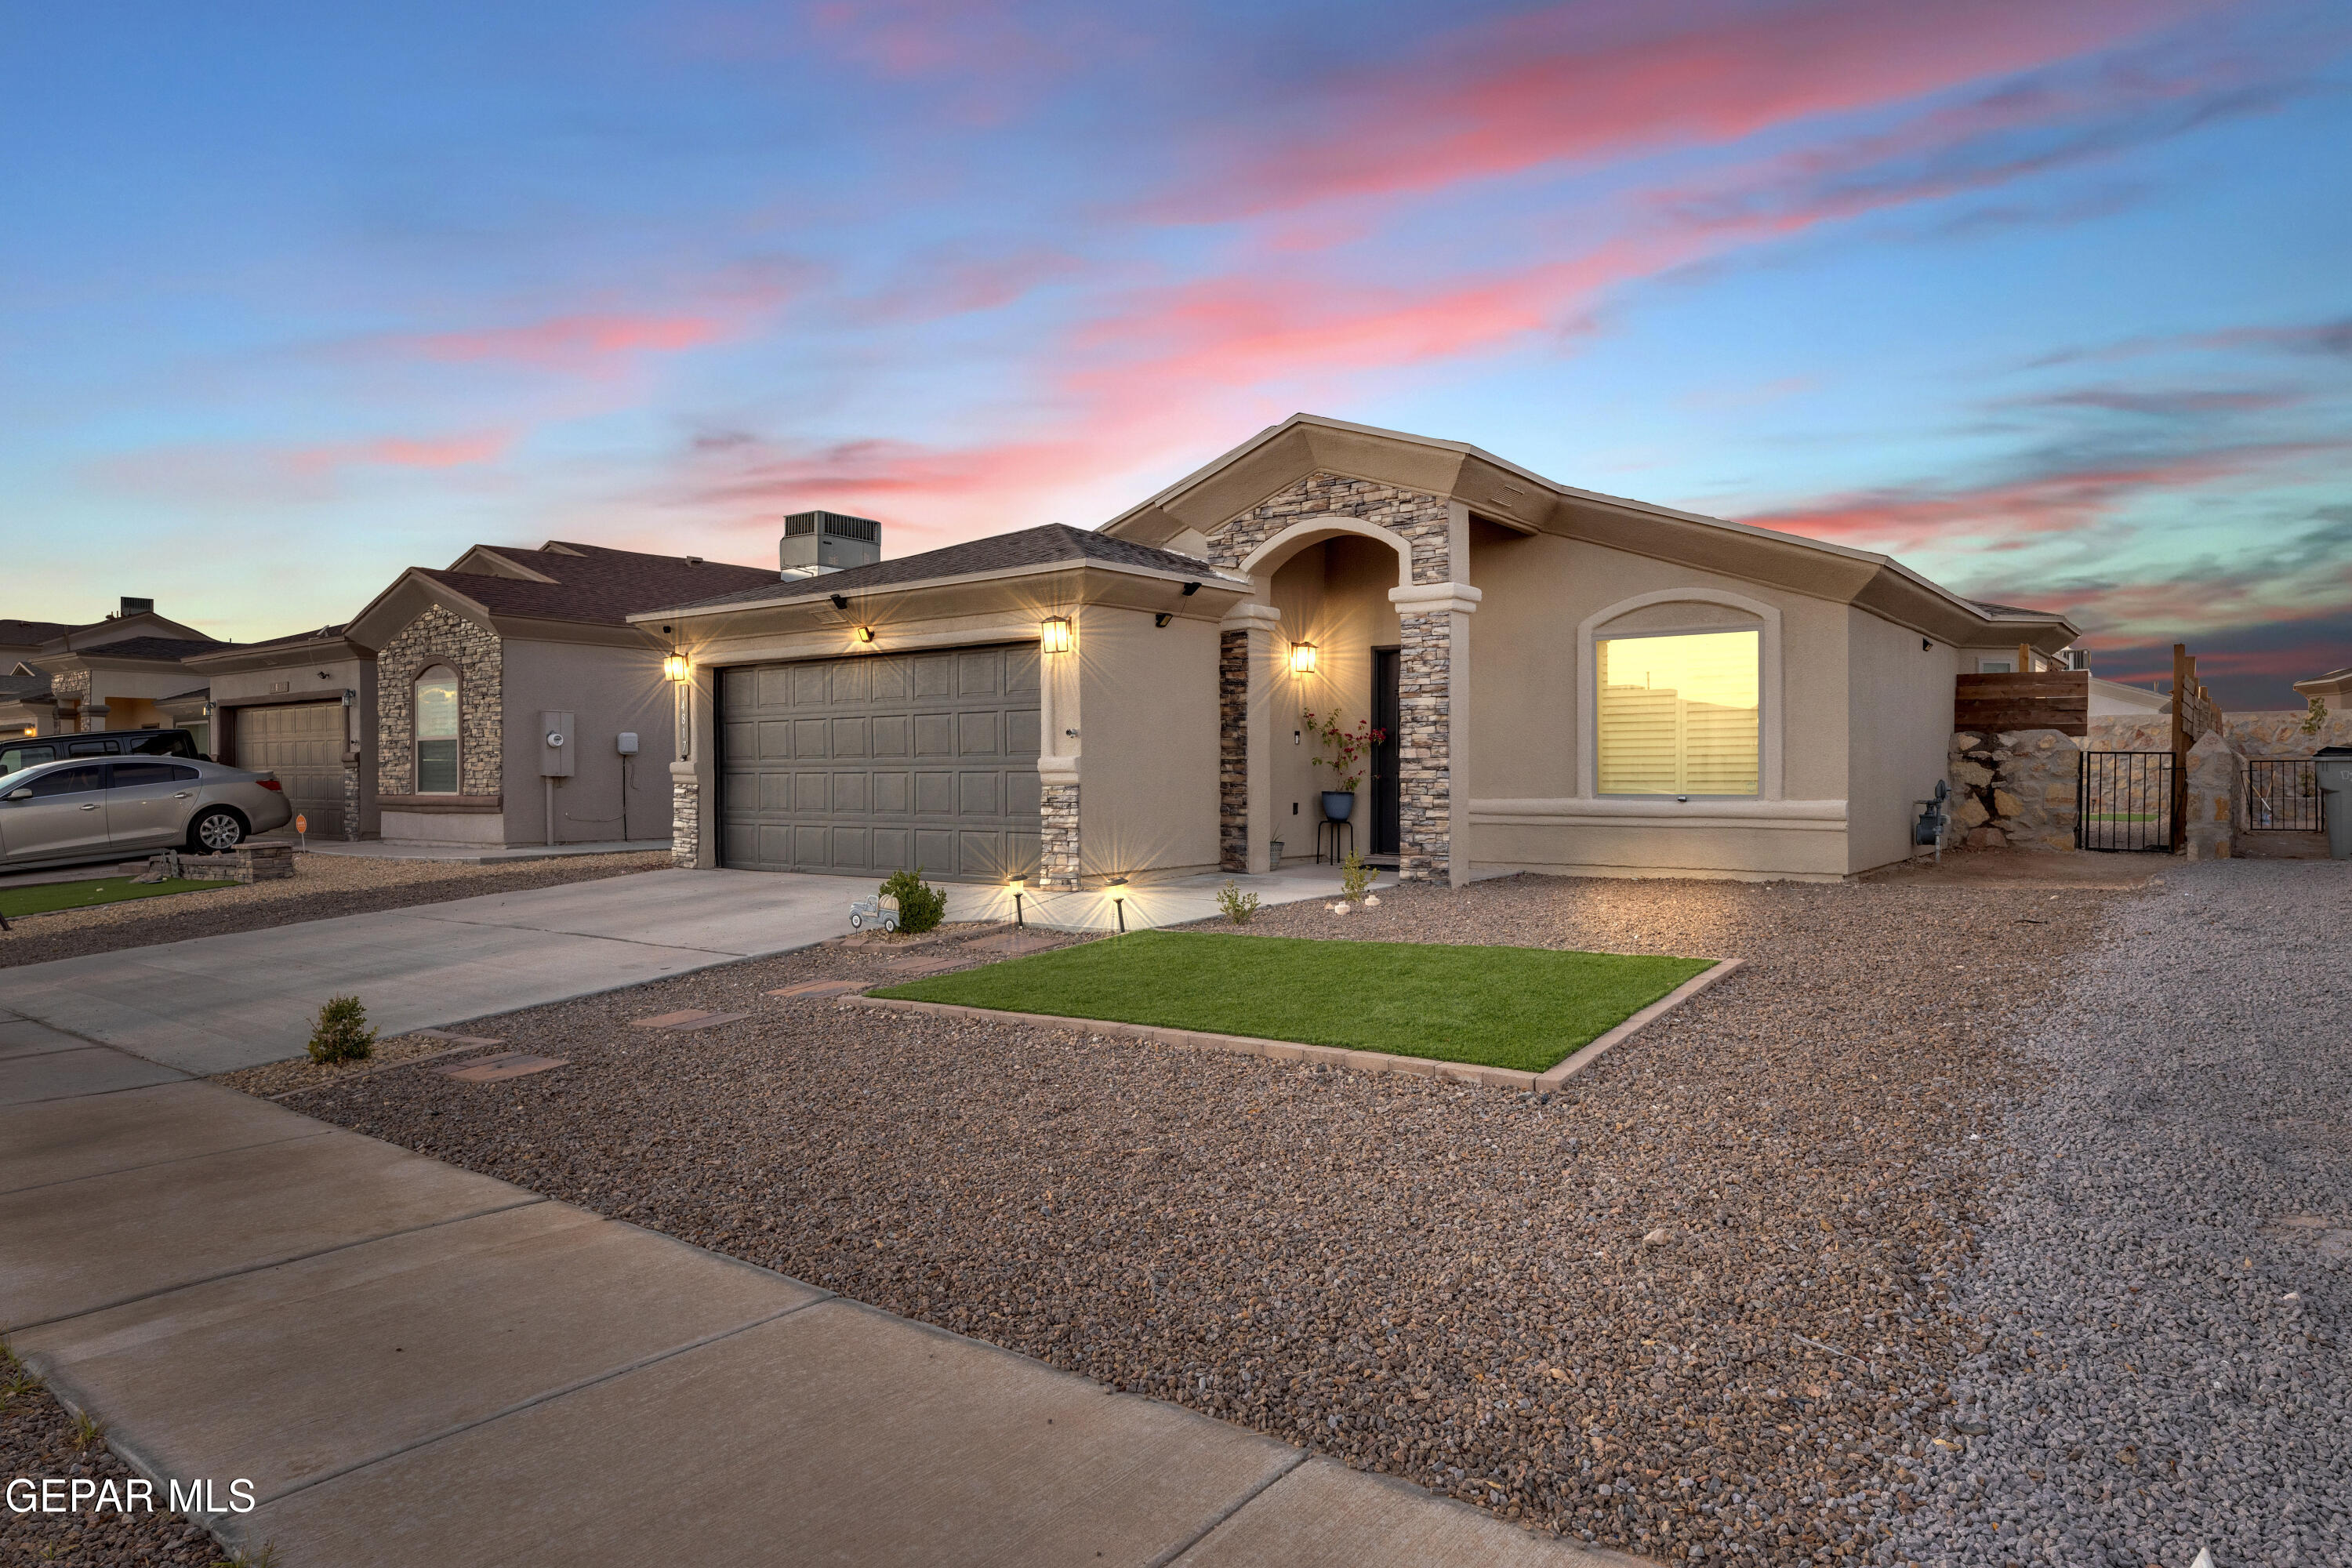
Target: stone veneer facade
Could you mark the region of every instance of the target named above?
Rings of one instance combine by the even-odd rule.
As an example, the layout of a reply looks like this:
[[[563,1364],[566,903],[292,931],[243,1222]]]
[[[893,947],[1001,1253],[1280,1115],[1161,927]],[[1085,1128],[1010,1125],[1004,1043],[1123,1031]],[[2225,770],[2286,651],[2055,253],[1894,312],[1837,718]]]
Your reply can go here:
[[[1080,879],[1079,785],[1076,784],[1047,784],[1041,789],[1041,831],[1039,883],[1045,889],[1076,889]]]
[[[1400,880],[1442,876],[1449,861],[1451,756],[1451,615],[1406,613],[1401,616],[1399,777]],[[1318,470],[1210,532],[1207,554],[1218,564],[1235,570],[1260,544],[1295,524],[1327,516],[1362,521],[1404,537],[1412,551],[1411,581],[1417,585],[1454,582],[1449,505],[1441,497]],[[1221,641],[1220,692],[1223,733],[1221,753],[1221,859],[1225,870],[1245,868],[1247,854],[1246,634],[1228,631]]]
[[[1948,774],[1953,792],[1950,831],[1971,847],[2006,847],[2043,851],[2072,851],[2076,848],[2082,750],[2072,738],[2053,729],[1997,733],[1955,732],[1951,741]]]
[[[378,655],[379,790],[384,795],[405,795],[414,793],[413,700],[415,679],[429,666],[445,664],[458,674],[460,685],[460,795],[499,795],[502,788],[502,643],[496,634],[436,605],[430,607],[388,640]]]
[[[1220,719],[1220,867],[1226,871],[1247,872],[1246,798],[1248,668],[1248,635],[1242,631],[1225,631],[1220,635],[1219,685]]]
[[[672,854],[674,867],[691,869],[698,864],[700,852],[699,788],[692,762],[676,761],[671,765],[673,808]]]

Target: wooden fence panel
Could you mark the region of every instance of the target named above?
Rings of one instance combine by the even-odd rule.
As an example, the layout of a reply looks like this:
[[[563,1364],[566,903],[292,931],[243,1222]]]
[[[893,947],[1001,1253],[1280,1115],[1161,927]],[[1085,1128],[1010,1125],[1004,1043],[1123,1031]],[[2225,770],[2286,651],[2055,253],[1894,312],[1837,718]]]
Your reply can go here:
[[[2087,671],[2053,671],[2038,673],[1962,674],[1957,677],[1954,730],[1983,733],[2036,729],[2053,730],[2076,738],[2088,734],[2089,707],[2089,675]]]

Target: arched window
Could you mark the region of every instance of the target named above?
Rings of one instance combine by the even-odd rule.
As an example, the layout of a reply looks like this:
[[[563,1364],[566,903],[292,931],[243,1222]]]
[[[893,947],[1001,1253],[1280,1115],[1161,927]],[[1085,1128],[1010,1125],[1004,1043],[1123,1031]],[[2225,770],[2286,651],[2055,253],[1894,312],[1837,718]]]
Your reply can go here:
[[[415,794],[460,794],[459,681],[456,672],[437,665],[422,671],[415,682],[413,709],[415,739]]]

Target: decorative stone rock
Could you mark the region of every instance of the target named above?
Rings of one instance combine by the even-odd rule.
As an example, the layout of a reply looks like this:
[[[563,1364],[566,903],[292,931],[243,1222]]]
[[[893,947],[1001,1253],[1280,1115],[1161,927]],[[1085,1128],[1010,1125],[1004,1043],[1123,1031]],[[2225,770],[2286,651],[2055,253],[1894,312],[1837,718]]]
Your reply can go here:
[[[2229,858],[2234,854],[2234,826],[2243,818],[2245,778],[2244,758],[2224,733],[2216,731],[2201,737],[2189,753],[2188,765],[2185,847],[2189,860]]]
[[[1041,797],[1040,887],[1066,890],[1077,888],[1080,872],[1079,785],[1073,784],[1055,784],[1043,786]]]
[[[674,761],[671,764],[673,803],[672,851],[674,867],[688,869],[698,866],[700,847],[699,826],[700,823],[698,782],[692,762]]]

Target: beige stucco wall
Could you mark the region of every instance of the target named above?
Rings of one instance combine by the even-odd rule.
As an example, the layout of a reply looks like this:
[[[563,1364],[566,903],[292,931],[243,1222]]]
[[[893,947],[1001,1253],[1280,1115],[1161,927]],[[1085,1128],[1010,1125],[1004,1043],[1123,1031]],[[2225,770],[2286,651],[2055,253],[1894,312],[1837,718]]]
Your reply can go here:
[[[1286,858],[1312,856],[1320,816],[1319,793],[1336,782],[1329,769],[1315,767],[1316,743],[1303,730],[1302,713],[1337,711],[1349,730],[1370,716],[1373,647],[1400,645],[1399,616],[1387,596],[1399,579],[1398,553],[1372,540],[1342,536],[1308,547],[1286,563],[1273,577],[1271,601],[1283,615],[1273,719],[1272,804],[1276,834],[1284,839]],[[1291,644],[1304,640],[1318,645],[1317,669],[1310,676],[1293,675],[1286,663]],[[1370,781],[1367,773],[1356,807],[1356,847],[1370,854]]]
[[[638,840],[669,837],[671,694],[660,668],[664,650],[650,640],[643,647],[509,639],[505,646],[503,752],[505,841],[516,845],[546,843],[546,792],[541,782],[544,736],[538,721],[542,710],[572,714],[572,775],[555,784],[555,843],[609,841],[622,838],[624,762],[615,743],[621,731],[636,732],[640,750],[627,763],[626,834]]]
[[[1480,869],[1524,868],[1612,875],[1657,873],[1834,878],[1850,869],[1843,824],[1849,762],[1849,606],[1553,534],[1523,536],[1482,524],[1472,531],[1470,581],[1485,596],[1471,620],[1472,858]],[[1769,742],[1764,788],[1755,800],[1643,801],[1591,795],[1579,779],[1589,696],[1580,628],[1589,619],[1637,596],[1693,589],[1732,595],[1779,612],[1780,679],[1762,693],[1766,728],[1780,733],[1778,787],[1774,787]],[[1727,605],[1670,600],[1611,618],[1599,631],[1700,629],[1761,624],[1755,615]],[[1948,731],[1948,689],[1940,723]]]
[[[1913,853],[1909,835],[1918,809],[1910,803],[1929,796],[1948,770],[1959,650],[1927,639],[1860,609],[1847,609],[1848,679],[1852,700],[1848,757],[1848,870],[1858,872],[1906,858]]]
[[[1077,608],[1075,653],[1045,659],[1057,681],[1054,722],[1062,750],[1076,745],[1079,761],[1080,851],[1083,875],[1088,878],[1212,871],[1218,861],[1218,789],[1217,629],[1211,621],[1181,618],[1156,628],[1150,612],[1094,604]],[[1065,685],[1075,663],[1076,702],[1066,700]],[[1081,731],[1076,742],[1058,731],[1071,728]]]

